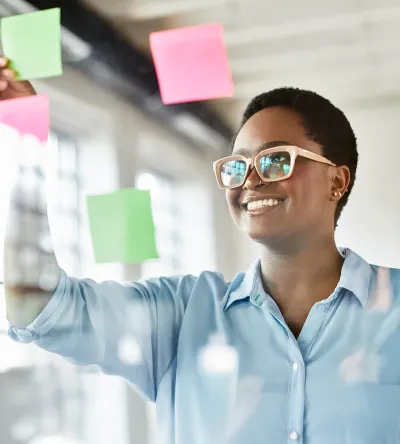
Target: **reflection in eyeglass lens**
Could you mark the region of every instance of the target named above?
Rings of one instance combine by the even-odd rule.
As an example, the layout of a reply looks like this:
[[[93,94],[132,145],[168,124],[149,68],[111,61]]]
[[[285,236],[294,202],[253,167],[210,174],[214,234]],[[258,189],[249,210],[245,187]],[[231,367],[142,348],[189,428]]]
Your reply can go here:
[[[229,161],[224,163],[221,167],[221,177],[222,183],[226,186],[232,186],[241,183],[245,174],[246,170],[246,166],[245,162],[241,161]]]

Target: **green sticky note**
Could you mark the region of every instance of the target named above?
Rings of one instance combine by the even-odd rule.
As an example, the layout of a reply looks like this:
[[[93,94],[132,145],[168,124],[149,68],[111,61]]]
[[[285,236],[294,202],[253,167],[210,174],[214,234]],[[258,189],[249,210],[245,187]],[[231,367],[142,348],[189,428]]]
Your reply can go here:
[[[60,9],[56,8],[43,11],[3,18],[0,23],[1,31],[1,40],[4,54],[10,61],[11,68],[15,70],[17,74],[16,80],[31,80],[56,76],[63,74],[62,73],[61,36],[60,15]]]
[[[87,198],[90,228],[95,259],[99,263],[111,262],[134,263],[140,263],[145,260],[158,258],[155,237],[155,230],[152,216],[150,192],[131,188],[126,188],[110,194],[91,196]]]

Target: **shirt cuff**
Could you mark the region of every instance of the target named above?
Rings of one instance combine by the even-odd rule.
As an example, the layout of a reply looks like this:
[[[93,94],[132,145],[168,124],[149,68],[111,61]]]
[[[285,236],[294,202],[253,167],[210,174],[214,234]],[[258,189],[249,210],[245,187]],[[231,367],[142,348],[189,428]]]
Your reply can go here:
[[[49,301],[43,310],[33,322],[23,329],[18,328],[12,325],[9,326],[8,333],[9,337],[18,342],[25,343],[29,343],[36,340],[41,336],[49,332],[54,326],[63,312],[64,307],[68,301],[68,298],[64,296],[68,294],[67,287],[70,286],[69,279],[64,270],[60,269],[60,278],[57,287]]]

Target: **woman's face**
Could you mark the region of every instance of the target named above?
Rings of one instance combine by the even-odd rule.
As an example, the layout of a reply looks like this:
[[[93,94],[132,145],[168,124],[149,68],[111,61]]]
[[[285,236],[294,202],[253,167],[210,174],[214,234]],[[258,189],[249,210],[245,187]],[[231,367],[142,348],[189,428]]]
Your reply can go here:
[[[252,239],[265,245],[284,242],[306,240],[310,235],[334,233],[334,215],[337,202],[332,197],[337,185],[342,189],[346,178],[339,172],[339,181],[336,170],[340,169],[297,156],[293,173],[290,178],[278,182],[262,183],[254,168],[242,187],[225,191],[230,212],[236,224]],[[239,151],[247,157],[253,157],[268,143],[271,147],[281,145],[293,145],[323,155],[321,146],[306,137],[300,116],[296,112],[284,108],[275,107],[262,110],[250,118],[239,132],[234,145],[233,154]],[[277,205],[265,208],[256,213],[248,211],[242,204],[249,199],[278,199],[283,201]]]

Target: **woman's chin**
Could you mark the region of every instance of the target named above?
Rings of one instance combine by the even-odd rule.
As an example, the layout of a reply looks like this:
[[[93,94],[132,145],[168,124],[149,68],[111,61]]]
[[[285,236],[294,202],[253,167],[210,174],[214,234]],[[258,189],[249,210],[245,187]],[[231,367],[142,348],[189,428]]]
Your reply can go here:
[[[247,227],[243,230],[248,237],[253,241],[262,244],[267,244],[277,239],[282,237],[282,230],[279,226],[275,229],[271,226],[265,227],[267,226],[257,227],[251,226],[253,227]]]

